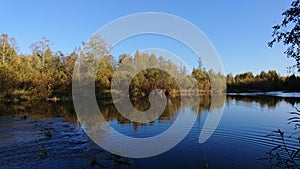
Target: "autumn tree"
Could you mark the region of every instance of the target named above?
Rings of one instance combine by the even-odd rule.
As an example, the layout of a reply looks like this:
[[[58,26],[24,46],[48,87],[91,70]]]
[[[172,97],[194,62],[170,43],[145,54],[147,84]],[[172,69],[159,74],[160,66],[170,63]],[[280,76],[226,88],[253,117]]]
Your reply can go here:
[[[34,43],[30,45],[30,49],[31,49],[33,55],[36,55],[42,58],[42,66],[44,69],[45,63],[45,59],[46,57],[51,55],[52,53],[52,52],[50,48],[50,42],[46,37],[42,37],[42,40]]]
[[[0,51],[1,63],[3,64],[7,63],[11,65],[12,65],[13,62],[17,55],[17,45],[16,41],[13,37],[9,37],[8,34],[2,34],[0,38]]]

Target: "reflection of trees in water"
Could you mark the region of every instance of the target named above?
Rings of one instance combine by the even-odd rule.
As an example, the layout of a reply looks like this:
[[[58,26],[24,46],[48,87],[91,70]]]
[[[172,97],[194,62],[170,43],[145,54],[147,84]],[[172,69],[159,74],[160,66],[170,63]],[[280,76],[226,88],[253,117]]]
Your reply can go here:
[[[107,121],[116,121],[120,124],[132,124],[132,125],[136,131],[139,126],[144,126],[148,125],[153,126],[156,122],[160,123],[161,122],[171,121],[176,119],[178,113],[184,113],[187,108],[189,108],[200,116],[202,111],[210,111],[217,108],[220,108],[223,104],[225,100],[225,96],[205,96],[200,96],[200,103],[195,101],[196,99],[193,97],[184,97],[181,99],[176,98],[168,99],[166,106],[163,113],[158,117],[156,121],[149,122],[145,123],[141,123],[133,122],[120,114],[116,108],[112,99],[98,100],[98,105],[103,116]],[[73,106],[72,102],[22,102],[20,103],[0,104],[0,116],[11,116],[15,115],[22,116],[30,116],[36,118],[46,118],[61,117],[65,119],[66,121],[77,122],[77,117],[75,112]],[[131,102],[134,107],[139,110],[144,111],[150,108],[150,103],[147,98],[140,98],[138,99],[131,99]],[[85,114],[91,114],[91,116],[87,116],[87,120],[93,121],[99,118],[92,117],[92,113],[85,112]],[[99,126],[103,125],[99,122],[98,122]]]
[[[41,118],[62,117],[69,121],[76,121],[76,114],[73,107],[72,102],[48,102],[30,102],[12,103],[0,104],[0,115],[4,116],[17,115],[23,116],[25,115],[37,117]],[[200,96],[200,103],[195,102],[195,97],[185,97],[181,100],[175,98],[169,99],[165,110],[157,120],[173,120],[180,109],[191,108],[191,110],[199,114],[203,111],[207,110],[211,110],[219,108],[223,105],[225,99],[224,95],[211,96],[207,95],[202,95],[204,96]],[[259,103],[261,107],[265,107],[274,108],[278,103],[282,102],[286,102],[293,105],[300,103],[300,98],[288,98],[269,96],[226,96],[226,100],[227,104],[233,101],[239,102],[254,103]],[[118,113],[117,109],[114,107],[113,100],[109,99],[104,100],[100,100],[98,104],[103,115],[108,121],[117,120],[121,124],[131,123],[130,121]],[[132,103],[135,108],[142,111],[147,109],[151,106],[147,98],[142,98],[138,99],[131,99]]]
[[[73,106],[71,102],[46,102],[48,101],[43,102],[37,101],[39,102],[30,102],[12,103],[0,104],[0,111],[1,109],[0,115],[3,116],[30,116],[34,118],[46,118],[61,117],[65,119],[67,121],[76,122],[76,114],[74,110]]]
[[[162,122],[171,120],[175,120],[178,113],[184,113],[185,109],[189,108],[200,116],[202,112],[206,110],[210,111],[221,107],[224,103],[225,99],[225,95],[211,96],[200,96],[200,103],[194,101],[197,100],[193,97],[183,97],[182,100],[174,98],[168,99],[166,107],[163,113],[157,118],[156,122]],[[119,124],[132,124],[136,131],[139,126],[154,125],[154,121],[147,123],[141,123],[133,122],[127,119],[120,114],[112,102],[107,102],[105,103],[101,101],[98,104],[100,108],[102,114],[107,121],[117,120]],[[141,98],[139,99],[131,99],[131,102],[136,109],[141,110],[146,110],[151,106],[147,98]]]
[[[249,96],[236,95],[232,96],[227,96],[226,99],[226,104],[228,104],[233,101],[239,102],[254,103],[259,103],[261,107],[265,107],[266,106],[269,108],[275,108],[278,103],[282,102],[286,102],[292,105],[293,106],[296,104],[300,103],[300,98],[292,98],[284,97],[266,96],[259,95],[255,96]]]
[[[117,120],[119,124],[132,124],[135,129],[136,130],[137,130],[139,126],[154,125],[154,121],[147,123],[143,123],[133,122],[121,115],[116,108],[112,102],[110,103],[104,103],[100,101],[98,104],[102,114],[107,121],[110,121]],[[170,120],[174,119],[176,116],[177,110],[181,107],[180,102],[179,100],[174,99],[173,101],[169,100],[163,113],[158,117],[157,121]],[[136,99],[131,101],[131,102],[136,109],[141,110],[141,111],[146,110],[150,107],[149,102],[146,98],[142,98],[140,99]]]

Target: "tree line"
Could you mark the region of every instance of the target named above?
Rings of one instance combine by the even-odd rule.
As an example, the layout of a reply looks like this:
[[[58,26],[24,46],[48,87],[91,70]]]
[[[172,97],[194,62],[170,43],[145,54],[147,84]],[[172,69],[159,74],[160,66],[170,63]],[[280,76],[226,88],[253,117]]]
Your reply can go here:
[[[123,54],[117,57],[113,56],[109,53],[109,47],[100,37],[96,36],[85,42],[79,48],[75,48],[73,52],[67,55],[60,51],[52,51],[50,41],[44,37],[39,41],[34,43],[30,46],[31,54],[18,54],[18,49],[16,40],[6,34],[1,34],[0,39],[0,100],[27,100],[38,99],[42,100],[51,99],[70,99],[72,94],[72,78],[75,64],[82,57],[92,60],[95,55],[100,55],[100,61],[96,71],[95,86],[96,95],[99,97],[110,97],[113,79],[115,83],[122,84],[130,77],[133,77],[129,83],[130,95],[143,97],[148,96],[153,89],[160,89],[168,96],[175,97],[181,94],[190,96],[195,94],[195,88],[200,93],[204,95],[219,92],[225,90],[225,80],[227,81],[228,91],[282,90],[299,91],[299,77],[294,76],[284,77],[279,76],[275,71],[263,72],[259,75],[254,76],[251,72],[239,74],[234,77],[230,74],[226,77],[220,73],[216,72],[212,70],[206,71],[200,68],[194,68],[191,73],[188,73],[185,67],[176,65],[162,56],[157,56],[153,54],[144,53],[137,51],[132,56],[128,54]],[[143,70],[135,74],[133,69]],[[88,62],[86,67],[90,67],[92,62]],[[163,68],[158,69],[154,67]],[[167,72],[162,70],[168,70]],[[144,68],[151,67],[148,69]]]
[[[260,74],[255,75],[251,72],[249,72],[238,74],[233,77],[233,75],[232,74],[228,74],[226,78],[227,84],[227,91],[230,92],[256,92],[281,91],[296,92],[300,92],[300,77],[295,75],[295,74],[288,76],[280,76],[275,70],[271,70],[267,72],[261,70]]]

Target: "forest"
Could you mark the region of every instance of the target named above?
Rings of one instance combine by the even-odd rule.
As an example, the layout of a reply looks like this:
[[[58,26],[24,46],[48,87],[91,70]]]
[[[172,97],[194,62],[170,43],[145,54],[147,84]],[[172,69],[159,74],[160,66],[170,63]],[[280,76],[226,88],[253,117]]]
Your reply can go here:
[[[261,92],[278,91],[295,92],[299,92],[300,90],[300,77],[293,74],[289,76],[280,76],[275,70],[271,70],[267,72],[261,70],[260,74],[255,75],[251,72],[249,72],[238,74],[233,77],[233,75],[229,73],[226,77],[227,87],[227,92]]]
[[[100,49],[101,55],[95,81],[95,89],[97,97],[103,98],[110,97],[112,80],[116,73],[116,70],[119,70],[116,82],[121,84],[127,76],[133,77],[129,86],[130,95],[141,97],[148,96],[151,91],[158,88],[164,91],[167,96],[172,97],[176,97],[183,93],[188,96],[193,95],[195,87],[201,95],[208,95],[226,90],[225,79],[227,84],[227,92],[244,92],[267,91],[300,91],[300,77],[293,75],[285,77],[279,75],[276,71],[272,70],[267,72],[262,71],[259,75],[254,75],[250,72],[235,75],[229,74],[226,77],[220,73],[200,68],[194,68],[192,72],[188,73],[185,67],[175,65],[170,61],[161,56],[136,51],[133,56],[127,54],[123,54],[119,56],[112,56],[104,40],[97,37],[91,38],[88,42],[83,42],[81,47],[75,48],[71,54],[66,55],[60,51],[52,51],[50,47],[50,41],[44,37],[39,41],[34,43],[30,46],[31,54],[19,54],[16,40],[6,34],[1,34],[0,39],[0,100],[9,101],[21,101],[38,99],[41,100],[64,100],[71,99],[72,93],[72,78],[75,64],[79,57],[90,58]],[[144,70],[136,74],[129,70],[134,69],[133,65],[138,65],[138,69]],[[154,67],[158,66],[168,71],[168,73],[159,69],[142,69],[150,66]]]

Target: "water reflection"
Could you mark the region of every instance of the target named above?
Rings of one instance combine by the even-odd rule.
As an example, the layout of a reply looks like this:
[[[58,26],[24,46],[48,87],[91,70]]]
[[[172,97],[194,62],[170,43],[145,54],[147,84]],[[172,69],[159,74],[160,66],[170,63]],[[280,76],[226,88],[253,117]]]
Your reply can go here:
[[[35,101],[37,102],[29,102],[9,103],[0,103],[0,116],[23,116],[24,119],[25,117],[30,116],[36,118],[47,118],[60,117],[64,118],[64,120],[72,122],[76,122],[77,121],[76,114],[73,107],[72,102],[39,102]]]
[[[102,115],[99,115],[100,111],[93,106],[87,108],[85,103],[87,99],[83,99],[80,105],[76,105],[76,110],[80,121],[86,132],[92,139],[95,142],[103,148],[118,155],[137,158],[153,156],[164,152],[170,149],[179,143],[189,132],[197,118],[197,113],[191,110],[190,109],[191,105],[184,105],[191,102],[185,100],[190,100],[191,98],[181,98],[180,102],[169,100],[166,101],[166,107],[157,120],[154,120],[156,128],[160,128],[160,123],[167,121],[171,121],[171,124],[163,128],[164,130],[158,134],[153,135],[152,131],[149,132],[151,133],[143,132],[145,137],[140,138],[130,137],[124,133],[120,132],[120,125],[112,125],[108,123],[113,121],[113,119],[106,119],[116,117],[118,122],[122,122],[123,124],[132,123],[136,131],[140,123],[129,122],[119,115],[119,113],[114,106],[116,102],[110,107],[106,106],[102,107],[99,103]],[[138,106],[139,109],[147,109],[141,106],[148,106],[147,100],[138,100],[132,101],[133,107]],[[157,116],[157,114],[143,114],[138,114],[133,118],[139,118],[135,121],[141,121],[138,119],[146,119],[145,116]],[[199,104],[198,98],[192,98],[194,102],[196,106],[195,109],[198,110]],[[132,112],[128,110],[128,112],[129,118]],[[151,125],[150,122],[145,122],[146,125]],[[113,111],[115,116],[110,116]],[[122,104],[122,100],[117,104]],[[156,118],[157,117],[150,117],[150,119]],[[111,108],[107,110],[103,110],[103,109]]]
[[[258,103],[261,107],[274,108],[281,102],[285,102],[290,104],[294,106],[300,103],[300,98],[287,98],[267,96],[232,96],[218,95],[216,96],[200,96],[200,103],[195,102],[195,98],[191,97],[187,97],[182,100],[174,98],[168,99],[166,107],[162,114],[154,121],[147,123],[142,123],[134,122],[126,118],[120,114],[114,105],[113,100],[109,99],[103,100],[99,100],[97,103],[100,109],[102,114],[107,121],[116,121],[120,124],[131,124],[135,131],[137,131],[139,127],[148,125],[151,126],[155,125],[156,122],[161,123],[174,120],[180,110],[189,109],[200,117],[204,111],[212,112],[223,107],[224,102],[228,105],[233,102],[237,104],[252,103]],[[67,121],[73,122],[77,122],[76,114],[74,110],[72,102],[21,102],[19,103],[5,103],[0,104],[0,116],[10,116],[14,115],[25,116],[32,116],[38,118],[42,118],[63,117]],[[149,108],[149,102],[147,98],[141,98],[137,99],[130,99],[134,107],[139,110],[145,110]]]
[[[257,95],[228,95],[226,99],[226,103],[227,105],[232,102],[241,103],[257,103],[261,106],[259,107],[275,108],[279,102],[285,102],[290,104],[293,106],[294,106],[298,103],[300,103],[300,97],[280,97]]]
[[[153,126],[155,122],[162,123],[168,121],[173,121],[181,110],[189,109],[198,116],[200,117],[203,111],[207,111],[212,112],[216,110],[221,108],[224,104],[226,97],[225,95],[217,95],[215,96],[200,96],[199,102],[195,102],[196,99],[193,97],[186,97],[182,100],[173,98],[174,99],[168,99],[165,109],[161,115],[157,119],[157,120],[146,123],[142,123],[134,122],[128,119],[121,115],[115,107],[112,100],[101,100],[97,102],[99,106],[101,112],[104,117],[107,121],[116,121],[120,124],[132,124],[136,132],[140,126],[144,126],[148,125]],[[150,106],[147,98],[141,98],[139,99],[132,99],[131,101],[133,105],[136,109],[142,110],[146,110]],[[123,100],[118,100],[121,102]]]
[[[273,142],[271,138],[264,137],[274,130],[281,129],[287,133],[290,126],[287,127],[288,111],[294,111],[293,106],[297,106],[300,102],[300,98],[286,98],[267,96],[201,96],[198,103],[192,97],[181,100],[177,99],[168,99],[166,107],[163,113],[159,116],[157,120],[145,123],[132,122],[121,115],[114,106],[112,100],[100,100],[97,102],[102,114],[111,126],[125,135],[138,138],[144,138],[154,136],[163,132],[171,126],[178,115],[194,117],[196,116],[201,122],[195,124],[190,133],[179,145],[164,155],[139,161],[134,161],[132,168],[140,168],[145,164],[153,164],[152,168],[158,168],[163,166],[158,165],[162,159],[168,160],[173,163],[171,167],[176,168],[177,166],[188,168],[192,166],[202,166],[203,160],[201,160],[204,154],[206,154],[210,168],[220,168],[220,166],[226,166],[222,168],[229,168],[233,162],[236,168],[265,168],[258,163],[257,159],[264,156],[264,152],[273,148],[279,141]],[[20,116],[19,119],[29,118],[44,119],[56,117],[61,117],[66,121],[77,123],[77,118],[71,102],[24,102],[22,103],[0,104],[0,116]],[[225,102],[225,107],[224,114],[220,123],[213,135],[205,136],[209,138],[204,144],[200,144],[198,138],[200,134],[208,131],[217,126],[210,126],[207,130],[203,128],[206,119],[208,119],[210,114],[217,114],[218,110],[222,109]],[[96,129],[103,129],[101,138],[104,138],[111,134],[110,129],[106,129],[106,125],[91,115],[88,120],[97,125]],[[132,99],[131,101],[134,107],[140,110],[144,110],[150,107],[147,99]],[[68,137],[65,141],[67,145],[71,137],[78,137],[72,146],[78,144],[79,137],[77,132],[73,135]],[[57,128],[55,131],[59,131],[57,136],[57,140],[66,138],[61,137],[61,131],[67,134],[67,130]],[[294,149],[300,144],[295,144],[294,140],[287,139],[287,144]],[[66,124],[54,119],[52,124],[59,122],[62,124],[55,127],[64,127]],[[43,126],[43,122],[39,122],[40,128],[48,128],[49,125]],[[42,144],[47,148],[48,142],[46,141]],[[190,160],[192,164],[186,164],[186,160]],[[9,129],[0,128],[1,130],[9,131]],[[256,109],[263,106],[264,110]],[[180,127],[184,128],[185,124]],[[43,135],[42,139],[46,139]]]

